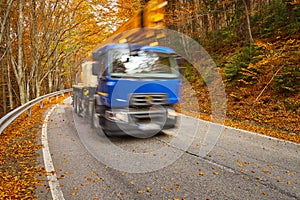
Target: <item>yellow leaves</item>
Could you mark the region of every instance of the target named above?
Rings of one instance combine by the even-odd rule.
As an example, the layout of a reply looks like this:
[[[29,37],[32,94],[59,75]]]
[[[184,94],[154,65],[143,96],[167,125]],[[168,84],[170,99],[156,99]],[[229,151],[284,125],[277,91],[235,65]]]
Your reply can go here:
[[[246,165],[249,165],[249,162],[243,162],[239,160],[237,160],[237,163],[238,167],[242,168]]]
[[[268,164],[267,166],[272,169],[273,169],[273,165],[272,164]]]
[[[94,183],[99,181],[104,179],[99,177],[98,177],[96,178],[95,178],[94,182],[93,180]]]
[[[200,176],[205,176],[205,173],[201,171],[199,173]]]
[[[271,174],[271,172],[267,170],[262,170],[263,173],[267,174]]]
[[[146,192],[150,192],[151,188],[147,186],[146,188]]]
[[[143,190],[138,190],[137,193],[139,193],[139,194],[143,193]]]
[[[268,43],[266,43],[262,41],[258,40],[254,43],[259,47],[262,47],[268,50],[271,50],[272,48],[272,44],[267,42]]]
[[[151,190],[151,188],[147,186],[145,189],[145,191],[142,189],[137,190],[137,193],[140,194],[144,193],[145,192],[149,193]],[[151,195],[151,194],[150,193],[150,195]]]
[[[136,183],[133,181],[131,181],[130,184],[133,185]]]
[[[92,180],[92,178],[88,177],[87,180],[89,182],[93,181]]]
[[[42,147],[42,146],[37,139],[40,133],[40,128],[38,127],[42,124],[44,117],[44,112],[49,106],[57,103],[63,99],[60,98],[51,102],[45,102],[42,109],[37,105],[32,107],[32,114],[29,118],[26,113],[23,114],[14,121],[3,133],[0,138],[0,186],[0,199],[34,199],[35,187],[43,185],[39,179],[45,179],[46,173],[45,169],[37,166],[37,156],[36,151]],[[54,174],[57,172],[53,171],[48,174]],[[47,190],[51,188],[46,187]]]
[[[240,167],[244,167],[244,165],[239,161],[241,160],[236,161],[239,163],[237,165]]]
[[[103,180],[103,178],[97,177],[94,179],[93,178],[84,176],[84,180],[85,178],[88,182],[92,182],[95,183],[101,180]]]

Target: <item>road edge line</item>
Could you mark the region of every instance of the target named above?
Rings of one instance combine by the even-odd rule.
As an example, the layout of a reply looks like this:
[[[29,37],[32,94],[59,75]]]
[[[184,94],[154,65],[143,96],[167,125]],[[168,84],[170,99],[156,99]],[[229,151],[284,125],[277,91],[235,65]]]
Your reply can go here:
[[[47,175],[47,179],[50,187],[52,198],[52,199],[57,200],[64,200],[64,197],[56,175],[55,169],[53,165],[52,157],[51,156],[49,147],[48,143],[47,132],[48,123],[50,116],[54,110],[58,105],[53,106],[51,109],[47,114],[44,120],[42,128],[41,141],[43,146],[42,150],[43,154],[43,157],[45,168]]]
[[[200,121],[204,122],[208,124],[213,124],[221,126],[224,126],[224,130],[229,129],[231,129],[237,131],[242,132],[246,134],[253,135],[276,141],[292,144],[298,146],[300,146],[300,143],[295,142],[279,138],[274,137],[267,135],[266,135],[251,131],[242,129],[229,126],[228,126],[224,124],[219,124],[212,122],[208,121],[198,118],[197,118],[183,114],[179,113],[179,115],[180,115],[190,118],[196,119]]]

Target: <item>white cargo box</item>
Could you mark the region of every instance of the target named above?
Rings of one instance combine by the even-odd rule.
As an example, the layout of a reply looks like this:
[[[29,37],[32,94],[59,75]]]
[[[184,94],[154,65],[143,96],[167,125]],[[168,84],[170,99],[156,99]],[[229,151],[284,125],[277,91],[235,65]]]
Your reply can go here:
[[[92,72],[92,64],[95,62],[86,62],[82,64],[82,70],[80,75],[81,77],[80,76],[81,81],[80,81],[84,86],[89,87],[96,87],[97,85],[97,76],[93,75]]]

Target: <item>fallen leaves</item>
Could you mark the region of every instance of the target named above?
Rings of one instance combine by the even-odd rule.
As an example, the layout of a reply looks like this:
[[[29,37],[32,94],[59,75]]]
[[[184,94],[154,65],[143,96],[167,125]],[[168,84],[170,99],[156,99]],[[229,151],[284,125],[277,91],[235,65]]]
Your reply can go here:
[[[300,143],[300,128],[299,124],[300,118],[299,111],[300,113],[300,93],[291,91],[284,93],[275,88],[278,81],[274,81],[287,66],[299,66],[299,47],[300,41],[298,36],[294,35],[286,38],[282,38],[272,41],[264,40],[256,41],[256,45],[265,50],[261,54],[262,59],[255,64],[250,63],[248,68],[258,70],[260,74],[256,77],[257,81],[254,85],[250,85],[239,83],[236,84],[232,83],[225,86],[227,96],[225,125],[259,133],[265,135],[290,141]],[[198,82],[199,78],[195,75],[194,71],[186,71],[191,73],[188,77],[189,84],[183,84],[182,104],[180,106],[179,111],[187,115],[203,119],[211,122],[212,114],[209,91],[207,86]],[[220,56],[221,60],[217,60],[220,64],[220,72],[224,74],[223,69],[227,61],[223,58],[231,55]],[[295,85],[300,82],[289,76],[292,75],[286,72],[282,76]],[[263,90],[274,75],[275,71],[282,69],[275,77],[267,89]],[[192,88],[196,94],[192,94],[188,91]],[[260,95],[262,89],[263,93]]]
[[[57,100],[53,100],[52,103],[47,102],[43,103],[44,108],[39,108],[39,105],[36,105],[31,108],[31,117],[28,117],[26,112],[20,116],[6,128],[0,136],[0,184],[1,182],[0,191],[0,199],[34,199],[36,195],[35,188],[42,185],[42,179],[45,179],[46,173],[45,169],[38,166],[37,158],[38,158],[37,150],[42,148],[42,146],[38,141],[41,127],[44,117],[44,113],[49,106],[61,102],[66,96]]]
[[[135,183],[136,182],[132,181],[131,180],[130,185],[134,185]]]
[[[205,176],[205,173],[201,171],[199,173],[200,176]]]
[[[139,194],[143,193],[143,190],[138,190],[137,193],[139,193]]]
[[[146,191],[149,192],[150,192],[151,188],[150,187],[146,187]]]

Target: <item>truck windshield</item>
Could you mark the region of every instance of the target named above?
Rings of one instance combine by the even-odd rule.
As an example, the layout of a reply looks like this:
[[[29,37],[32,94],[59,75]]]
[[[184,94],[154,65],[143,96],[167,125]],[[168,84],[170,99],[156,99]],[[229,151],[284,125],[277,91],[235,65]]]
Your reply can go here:
[[[109,70],[112,77],[119,77],[142,78],[177,78],[179,74],[178,69],[177,63],[174,56],[171,54],[163,53],[159,52],[147,51],[140,50],[131,52],[127,49],[116,49],[109,52]]]

